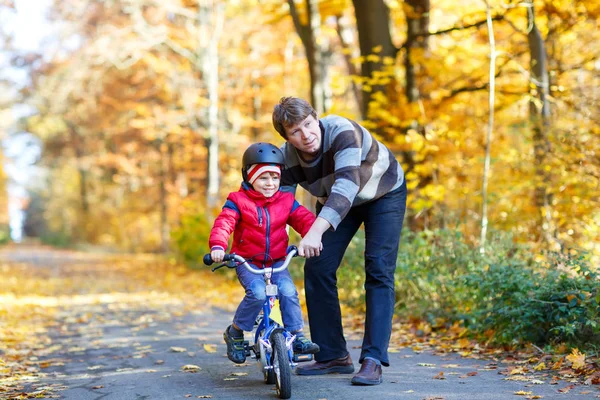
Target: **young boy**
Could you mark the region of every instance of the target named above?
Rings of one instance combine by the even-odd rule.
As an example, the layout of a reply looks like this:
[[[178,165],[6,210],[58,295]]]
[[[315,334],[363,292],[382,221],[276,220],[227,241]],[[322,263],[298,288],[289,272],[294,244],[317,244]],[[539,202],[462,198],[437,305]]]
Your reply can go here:
[[[233,242],[230,251],[243,257],[256,267],[262,267],[281,264],[285,258],[289,240],[286,229],[287,224],[303,236],[307,233],[315,219],[314,215],[295,200],[293,193],[286,193],[279,190],[281,171],[285,163],[282,152],[274,145],[267,143],[255,143],[244,152],[242,174],[244,180],[239,191],[230,193],[221,212],[215,221],[210,234],[209,244],[213,261],[222,262],[228,244],[228,240],[233,231]],[[235,363],[244,363],[246,359],[243,331],[252,331],[256,318],[261,310],[266,297],[264,279],[247,271],[245,267],[239,266],[236,270],[238,278],[246,293],[237,310],[232,323],[224,332],[228,358]],[[319,352],[319,346],[307,339],[303,334],[303,320],[297,291],[288,270],[272,275],[272,282],[278,286],[279,297],[282,319],[286,329],[296,336],[293,346],[294,353],[313,354]]]

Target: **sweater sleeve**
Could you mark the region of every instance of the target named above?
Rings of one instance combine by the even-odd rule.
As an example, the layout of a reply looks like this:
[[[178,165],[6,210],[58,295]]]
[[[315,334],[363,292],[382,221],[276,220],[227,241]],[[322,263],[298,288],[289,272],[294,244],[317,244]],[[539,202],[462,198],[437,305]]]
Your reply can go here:
[[[240,213],[238,208],[232,200],[228,199],[223,207],[221,212],[216,219],[211,230],[209,240],[209,246],[211,249],[216,246],[222,247],[225,251],[228,247],[228,241],[230,236],[234,230],[240,218]]]
[[[295,199],[294,201],[291,212],[287,222],[289,225],[303,237],[304,237],[311,227],[314,222],[316,218],[313,213],[303,206],[299,204]]]
[[[332,142],[331,146],[334,162],[334,182],[332,186],[331,191],[319,215],[330,223],[333,229],[336,229],[339,224],[347,214],[351,208],[355,198],[359,191],[360,185],[360,172],[362,153],[362,145],[363,139],[358,129],[352,129],[352,125],[348,122],[344,124],[338,125],[333,128],[330,133]]]

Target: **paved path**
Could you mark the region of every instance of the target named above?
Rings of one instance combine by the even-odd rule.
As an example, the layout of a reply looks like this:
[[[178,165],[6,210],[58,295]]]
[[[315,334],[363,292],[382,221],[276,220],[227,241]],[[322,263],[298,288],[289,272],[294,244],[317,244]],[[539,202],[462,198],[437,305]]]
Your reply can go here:
[[[277,399],[274,386],[263,384],[262,375],[253,360],[237,367],[226,358],[222,332],[231,320],[231,313],[212,308],[187,311],[177,302],[167,302],[157,309],[154,301],[145,301],[132,293],[128,301],[112,301],[109,295],[90,302],[81,297],[62,306],[56,322],[50,331],[53,349],[35,360],[45,366],[41,380],[35,383],[35,388],[51,385],[57,390],[48,393],[70,400],[113,400],[209,398],[218,399]],[[410,349],[401,349],[391,354],[391,366],[384,369],[384,383],[373,387],[357,387],[350,384],[351,375],[292,376],[292,399],[380,399],[443,400],[485,399],[491,400],[529,398],[558,399],[600,399],[600,391],[595,387],[576,385],[567,394],[557,391],[572,383],[561,381],[551,386],[549,376],[520,376],[524,381],[505,379],[506,365],[499,362],[461,358],[457,355],[437,356],[427,352],[417,353]],[[33,262],[40,268],[49,267],[60,270],[62,263],[54,252],[40,252],[34,258],[21,254],[10,254],[3,252],[0,257],[26,263]],[[358,369],[358,340],[350,340],[351,354]],[[198,366],[196,372],[183,371],[183,366]]]

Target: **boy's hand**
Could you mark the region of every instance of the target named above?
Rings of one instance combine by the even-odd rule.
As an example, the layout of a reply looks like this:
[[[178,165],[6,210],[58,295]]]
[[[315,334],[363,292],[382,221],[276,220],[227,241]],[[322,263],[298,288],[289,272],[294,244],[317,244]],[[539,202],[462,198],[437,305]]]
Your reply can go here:
[[[211,257],[214,262],[219,262],[223,261],[223,260],[225,253],[223,250],[218,249],[216,250],[212,250],[210,254],[211,254]]]

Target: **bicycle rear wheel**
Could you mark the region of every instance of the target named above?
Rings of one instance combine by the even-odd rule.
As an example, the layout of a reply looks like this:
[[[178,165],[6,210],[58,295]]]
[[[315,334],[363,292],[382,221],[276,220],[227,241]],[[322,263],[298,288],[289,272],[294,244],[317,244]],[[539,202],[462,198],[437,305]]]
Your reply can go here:
[[[276,379],[276,388],[280,399],[289,399],[291,396],[291,368],[285,337],[281,331],[276,331],[271,334],[270,341],[273,349],[272,356],[272,361],[273,369]]]

